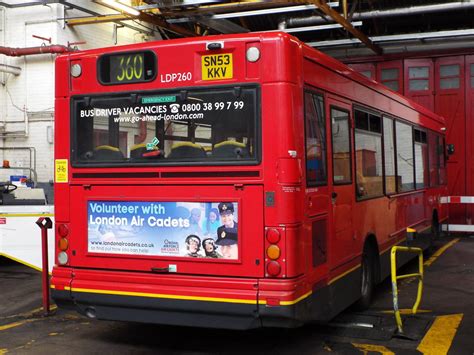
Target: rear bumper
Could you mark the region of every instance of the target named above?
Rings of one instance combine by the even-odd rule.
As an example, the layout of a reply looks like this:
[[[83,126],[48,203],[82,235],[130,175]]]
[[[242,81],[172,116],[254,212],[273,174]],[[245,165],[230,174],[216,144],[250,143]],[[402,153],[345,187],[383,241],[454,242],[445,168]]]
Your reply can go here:
[[[253,305],[243,304],[217,304],[213,302],[176,300],[177,299],[160,299],[137,296],[129,296],[78,292],[72,291],[63,291],[53,290],[52,295],[59,307],[73,309],[88,317],[106,320],[114,320],[184,326],[237,329],[246,329],[257,328],[261,326]]]
[[[246,278],[220,278],[188,276],[145,274],[83,270],[64,268],[55,268],[53,272],[52,285],[52,296],[59,307],[77,310],[80,314],[99,319],[129,321],[183,326],[238,329],[247,329],[263,327],[298,327],[308,320],[311,292],[305,292],[300,281],[296,280],[279,282]]]

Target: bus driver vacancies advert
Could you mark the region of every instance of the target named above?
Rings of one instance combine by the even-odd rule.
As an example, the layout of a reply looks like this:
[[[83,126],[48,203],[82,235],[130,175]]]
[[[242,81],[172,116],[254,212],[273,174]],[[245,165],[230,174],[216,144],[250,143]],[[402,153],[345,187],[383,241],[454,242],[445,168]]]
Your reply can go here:
[[[238,202],[148,202],[88,201],[88,252],[93,253],[124,254],[154,256],[204,258],[238,259]]]

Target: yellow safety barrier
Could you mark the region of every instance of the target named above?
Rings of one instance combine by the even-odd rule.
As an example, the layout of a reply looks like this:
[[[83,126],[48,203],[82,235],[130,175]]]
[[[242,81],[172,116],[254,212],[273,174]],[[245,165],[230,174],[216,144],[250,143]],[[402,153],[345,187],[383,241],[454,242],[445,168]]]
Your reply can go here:
[[[391,248],[391,274],[392,288],[394,308],[395,317],[399,333],[403,333],[402,321],[398,304],[398,291],[397,280],[415,277],[419,279],[418,287],[418,291],[416,301],[412,309],[412,314],[416,314],[421,300],[423,288],[423,252],[421,248],[411,247],[396,246]],[[401,275],[399,276],[396,275],[397,270],[396,263],[396,255],[398,251],[406,252],[417,253],[419,257],[419,273]]]

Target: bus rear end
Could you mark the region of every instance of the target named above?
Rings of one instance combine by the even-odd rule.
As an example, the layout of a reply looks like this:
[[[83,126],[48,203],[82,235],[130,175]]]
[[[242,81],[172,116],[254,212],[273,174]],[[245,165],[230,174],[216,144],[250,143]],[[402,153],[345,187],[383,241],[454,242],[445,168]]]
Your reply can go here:
[[[193,40],[159,42],[74,53],[59,57],[56,63],[56,174],[55,178],[57,254],[52,280],[53,298],[60,307],[71,307],[92,318],[182,325],[246,329],[269,325],[293,326],[301,323],[306,314],[298,300],[308,293],[302,281],[302,264],[297,251],[297,207],[300,196],[301,170],[296,143],[289,138],[278,138],[291,124],[284,123],[292,114],[292,104],[284,103],[278,108],[271,104],[278,95],[287,100],[297,100],[297,82],[285,61],[275,62],[276,54],[296,55],[299,47],[286,37],[253,35],[244,38],[235,36]],[[276,210],[276,202],[284,203],[290,214]]]

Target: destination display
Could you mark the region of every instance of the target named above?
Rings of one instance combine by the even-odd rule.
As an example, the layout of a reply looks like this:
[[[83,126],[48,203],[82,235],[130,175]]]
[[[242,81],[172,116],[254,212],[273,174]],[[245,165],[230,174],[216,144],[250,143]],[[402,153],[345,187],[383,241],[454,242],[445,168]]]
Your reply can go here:
[[[98,69],[99,81],[104,84],[121,84],[145,82],[152,80],[156,77],[156,58],[153,52],[144,52],[122,53],[105,55],[98,59]]]

